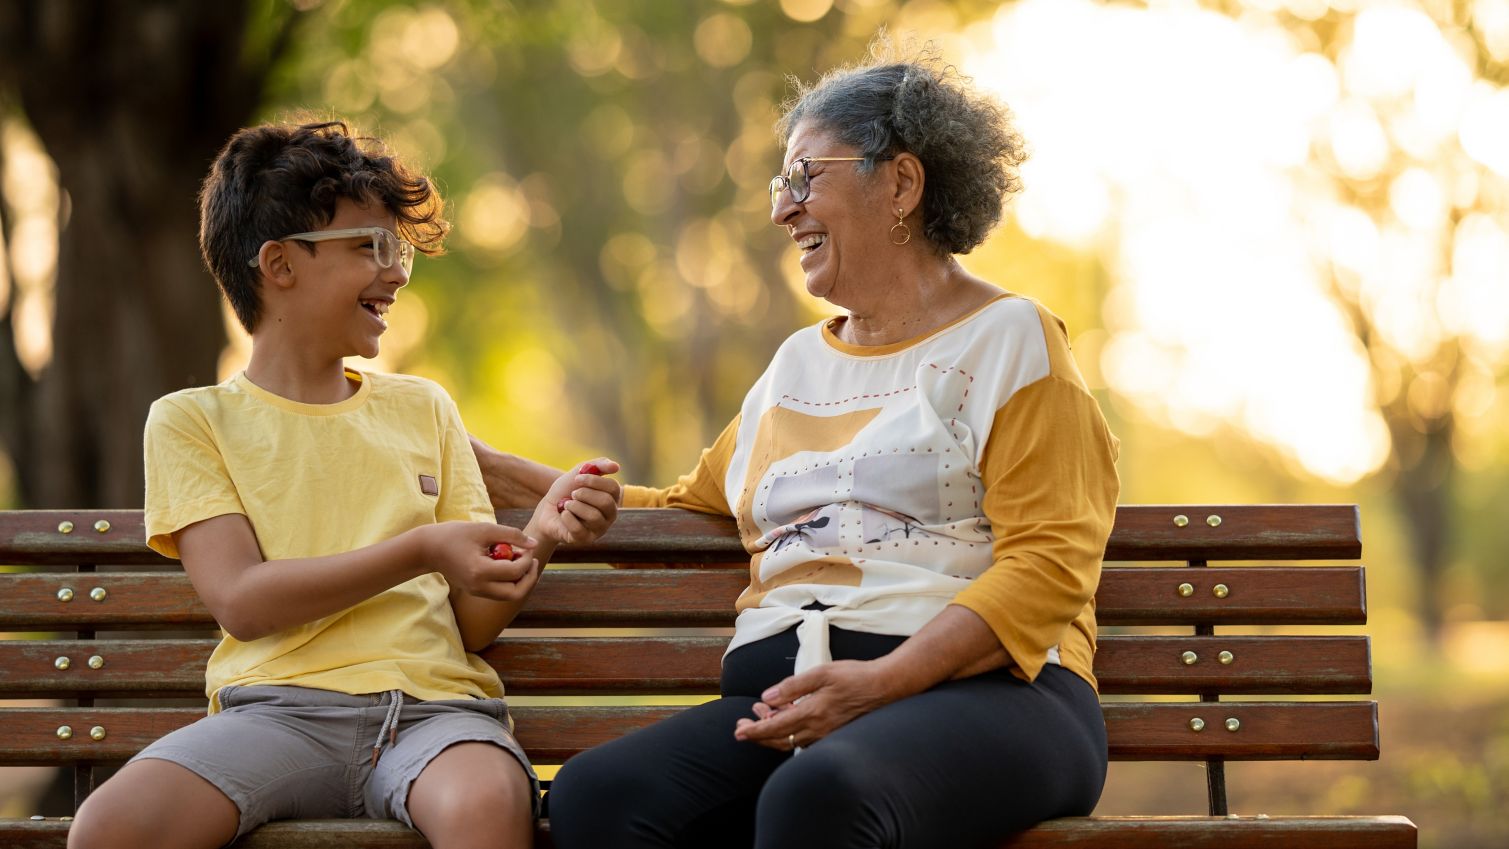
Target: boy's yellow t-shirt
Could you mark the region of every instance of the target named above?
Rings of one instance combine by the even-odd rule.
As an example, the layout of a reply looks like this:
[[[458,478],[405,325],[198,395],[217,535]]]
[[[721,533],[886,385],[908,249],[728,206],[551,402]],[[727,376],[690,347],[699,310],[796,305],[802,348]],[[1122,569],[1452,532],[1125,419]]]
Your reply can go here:
[[[196,522],[231,513],[248,517],[266,560],[318,557],[363,548],[424,524],[450,520],[494,521],[494,514],[458,411],[442,388],[419,377],[347,371],[360,388],[349,400],[327,405],[302,404],[269,393],[240,374],[218,385],[184,390],[161,398],[151,408],[145,432],[147,544],[167,557],[179,557],[171,534]],[[219,709],[216,693],[226,685],[295,685],[355,694],[400,690],[421,699],[502,696],[502,683],[486,662],[464,650],[449,599],[448,583],[435,571],[391,588],[342,612],[247,643],[226,634],[208,662],[205,682],[212,712]]]

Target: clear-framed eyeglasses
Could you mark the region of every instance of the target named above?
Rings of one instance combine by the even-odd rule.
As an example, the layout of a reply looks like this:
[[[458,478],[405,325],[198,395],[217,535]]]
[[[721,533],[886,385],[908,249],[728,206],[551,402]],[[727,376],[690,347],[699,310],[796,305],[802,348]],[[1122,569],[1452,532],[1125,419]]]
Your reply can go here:
[[[811,176],[808,165],[813,162],[825,162],[864,161],[867,157],[802,157],[792,162],[784,174],[780,174],[773,178],[769,185],[771,204],[773,209],[778,206],[780,191],[789,190],[793,203],[803,203],[811,196]],[[890,160],[891,156],[876,156],[877,161]]]
[[[416,250],[411,243],[397,236],[391,231],[381,226],[366,227],[297,233],[282,237],[278,241],[294,240],[310,242],[316,242],[350,238],[366,237],[371,239],[374,259],[381,268],[391,268],[396,260],[407,275],[411,273]],[[247,261],[250,267],[258,267],[259,261],[256,256]]]

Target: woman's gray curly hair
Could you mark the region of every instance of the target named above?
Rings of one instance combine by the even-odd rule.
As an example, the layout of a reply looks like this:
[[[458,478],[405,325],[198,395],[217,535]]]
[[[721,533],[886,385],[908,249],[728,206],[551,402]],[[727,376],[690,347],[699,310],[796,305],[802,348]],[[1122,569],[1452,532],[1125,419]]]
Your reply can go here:
[[[794,95],[784,103],[776,134],[783,148],[797,125],[805,122],[832,135],[840,142],[857,148],[866,160],[857,165],[861,173],[871,173],[877,161],[907,151],[919,157],[926,174],[922,211],[924,234],[941,255],[965,254],[980,244],[999,221],[1007,196],[1021,189],[1019,166],[1027,157],[1024,140],[1012,125],[1008,108],[972,90],[969,80],[927,50],[899,60],[879,56],[890,47],[883,38],[869,62],[832,70],[810,87],[793,78]]]

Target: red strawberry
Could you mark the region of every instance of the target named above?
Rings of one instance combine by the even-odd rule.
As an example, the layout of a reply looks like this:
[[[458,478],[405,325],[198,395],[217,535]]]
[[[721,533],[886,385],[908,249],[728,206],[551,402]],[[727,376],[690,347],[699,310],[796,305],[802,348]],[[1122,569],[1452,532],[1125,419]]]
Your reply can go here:
[[[500,542],[491,546],[488,553],[491,558],[495,560],[512,560],[514,556],[514,552],[512,546],[504,542]]]
[[[602,475],[603,473],[600,467],[592,463],[585,463],[578,469],[578,474],[595,475]],[[558,501],[556,506],[558,512],[564,512],[566,508],[567,503],[571,500],[569,496],[563,498]]]

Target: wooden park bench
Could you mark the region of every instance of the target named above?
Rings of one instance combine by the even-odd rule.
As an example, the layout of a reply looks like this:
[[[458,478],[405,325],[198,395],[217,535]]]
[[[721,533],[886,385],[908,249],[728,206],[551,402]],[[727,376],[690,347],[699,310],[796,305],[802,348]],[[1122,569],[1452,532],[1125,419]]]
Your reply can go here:
[[[1121,506],[1096,601],[1102,630],[1097,665],[1112,760],[1204,762],[1208,775],[1209,816],[1086,817],[1049,821],[1011,840],[1010,847],[1322,847],[1336,849],[1416,846],[1416,826],[1401,816],[1266,816],[1250,809],[1230,815],[1224,773],[1225,761],[1379,758],[1377,703],[1348,697],[1371,692],[1370,646],[1367,636],[1276,634],[1276,626],[1357,625],[1367,620],[1363,566],[1294,565],[1291,561],[1356,560],[1361,552],[1358,509],[1350,505],[1222,506]],[[146,548],[139,511],[0,511],[0,564],[28,567],[1,577],[0,701],[1,766],[54,765],[72,768],[78,801],[93,789],[96,767],[122,762],[154,739],[204,715],[203,670],[215,640],[212,620],[181,571]],[[615,528],[597,544],[560,550],[516,623],[482,656],[499,670],[511,699],[519,739],[537,764],[552,764],[682,709],[666,700],[545,700],[547,696],[704,696],[716,695],[734,600],[746,584],[747,562],[731,521],[673,510],[625,510]],[[236,843],[239,847],[425,846],[423,839],[397,822],[320,820],[269,823]],[[0,819],[0,846],[33,849],[65,847],[68,818]],[[504,510],[500,520],[522,526],[525,516]],[[549,846],[548,823],[541,823],[538,845]]]

